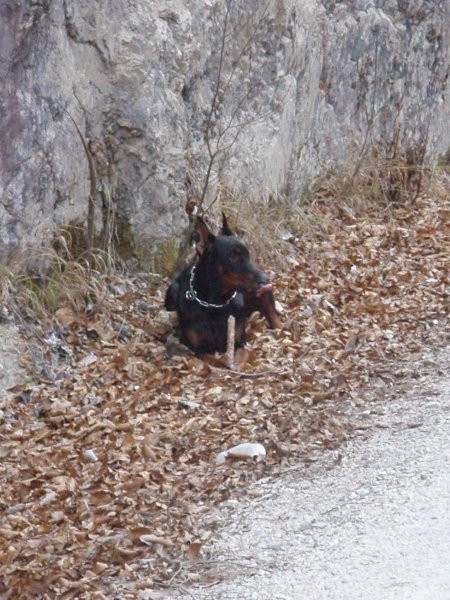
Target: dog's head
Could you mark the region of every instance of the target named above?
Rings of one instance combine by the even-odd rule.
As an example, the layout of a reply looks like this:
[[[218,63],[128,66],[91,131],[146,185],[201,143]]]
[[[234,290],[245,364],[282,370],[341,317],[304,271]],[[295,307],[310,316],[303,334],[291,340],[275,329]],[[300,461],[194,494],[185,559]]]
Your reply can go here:
[[[204,221],[198,217],[194,234],[197,252],[202,260],[214,266],[220,277],[222,284],[222,293],[238,291],[257,296],[272,289],[268,276],[259,269],[252,263],[248,249],[244,243],[235,237],[229,226],[224,213],[221,233],[217,236],[212,233]]]

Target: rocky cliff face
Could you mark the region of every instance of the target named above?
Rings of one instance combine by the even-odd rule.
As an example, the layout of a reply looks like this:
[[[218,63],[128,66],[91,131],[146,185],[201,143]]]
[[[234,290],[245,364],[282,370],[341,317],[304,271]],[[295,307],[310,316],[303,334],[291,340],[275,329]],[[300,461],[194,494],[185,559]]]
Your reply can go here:
[[[297,200],[313,177],[331,165],[352,161],[370,142],[398,140],[405,150],[427,142],[428,154],[434,158],[450,146],[449,32],[450,0],[270,0],[234,0],[228,13],[223,0],[59,0],[3,0],[0,5],[0,255],[3,259],[17,248],[32,247],[47,239],[55,225],[85,220],[90,183],[87,157],[71,115],[88,143],[97,171],[98,203],[110,200],[140,245],[178,232],[184,221],[185,179],[202,182],[208,163],[207,141],[212,152],[219,148],[212,179],[261,199],[275,193]]]

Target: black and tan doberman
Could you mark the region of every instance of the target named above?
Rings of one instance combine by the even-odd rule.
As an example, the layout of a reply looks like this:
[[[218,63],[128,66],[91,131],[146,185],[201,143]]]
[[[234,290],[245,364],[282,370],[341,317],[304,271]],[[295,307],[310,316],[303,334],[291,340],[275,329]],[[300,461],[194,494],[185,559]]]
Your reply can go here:
[[[236,318],[235,331],[235,348],[243,346],[246,340],[245,328],[247,319],[252,312],[259,311],[265,316],[272,328],[279,327],[271,285],[268,276],[251,262],[248,250],[244,243],[234,236],[224,214],[222,230],[218,236],[212,233],[202,218],[197,217],[194,238],[196,243],[197,257],[193,264],[187,267],[177,276],[168,289],[165,298],[165,306],[167,310],[177,312],[181,334],[181,341],[197,354],[210,353],[217,351],[224,352],[226,348],[228,316],[232,315]]]

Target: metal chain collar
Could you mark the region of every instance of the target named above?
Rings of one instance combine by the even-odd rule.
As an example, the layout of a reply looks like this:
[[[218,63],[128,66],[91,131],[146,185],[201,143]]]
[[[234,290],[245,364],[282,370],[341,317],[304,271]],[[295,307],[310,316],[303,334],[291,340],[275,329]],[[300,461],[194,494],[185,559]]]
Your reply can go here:
[[[222,308],[228,305],[236,296],[238,292],[236,291],[232,294],[230,298],[223,304],[219,304],[209,303],[199,298],[195,290],[193,285],[195,270],[195,264],[191,271],[189,283],[189,290],[186,292],[185,296],[187,300],[191,301],[195,300],[197,302],[202,306],[208,308]]]

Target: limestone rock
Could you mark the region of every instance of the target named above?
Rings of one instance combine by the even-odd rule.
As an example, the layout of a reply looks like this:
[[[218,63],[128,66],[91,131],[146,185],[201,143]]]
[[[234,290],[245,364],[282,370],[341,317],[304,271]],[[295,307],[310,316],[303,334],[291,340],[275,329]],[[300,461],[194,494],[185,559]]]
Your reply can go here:
[[[127,223],[137,244],[147,245],[157,238],[178,235],[184,224],[185,183],[187,172],[200,180],[206,169],[205,124],[216,84],[225,4],[222,0],[98,0],[30,1],[3,0],[0,9],[0,258],[46,241],[55,225],[86,220],[89,172],[85,153],[68,111],[85,136],[97,168],[99,192],[107,190],[120,217]],[[314,177],[326,168],[351,160],[360,153],[366,140],[390,142],[397,136],[405,150],[427,141],[431,158],[447,151],[450,137],[450,109],[448,80],[450,0],[346,0],[273,0],[263,15],[265,3],[255,0],[234,0],[230,13],[223,76],[211,134],[213,143],[225,128],[225,142],[239,132],[236,142],[216,161],[215,178],[256,198],[279,193],[296,202]],[[247,44],[252,50],[238,58]]]

